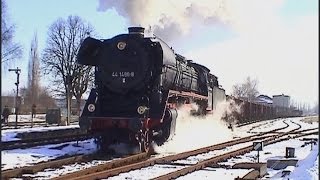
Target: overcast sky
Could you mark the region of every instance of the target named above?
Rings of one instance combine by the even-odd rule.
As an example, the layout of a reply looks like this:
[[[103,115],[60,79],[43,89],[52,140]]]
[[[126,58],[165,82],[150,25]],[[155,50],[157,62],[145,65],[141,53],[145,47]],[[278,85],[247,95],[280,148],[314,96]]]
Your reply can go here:
[[[318,0],[221,0],[164,0],[158,1],[136,0],[57,0],[53,1],[33,0],[24,1],[10,0],[7,4],[10,18],[17,26],[15,40],[21,43],[24,49],[24,55],[22,59],[10,65],[10,68],[18,67],[22,69],[20,86],[26,86],[27,76],[27,66],[31,41],[35,32],[37,32],[40,51],[44,48],[47,36],[48,27],[59,17],[65,18],[69,15],[78,15],[90,23],[94,27],[101,38],[109,38],[117,34],[127,32],[127,27],[140,25],[147,28],[151,26],[151,31],[163,39],[179,53],[199,63],[209,67],[212,73],[218,76],[220,84],[226,89],[227,94],[231,93],[232,85],[243,82],[247,76],[255,78],[259,81],[258,89],[261,94],[271,95],[282,94],[290,95],[292,99],[298,102],[314,104],[318,101],[319,82],[318,55],[318,14]],[[16,75],[12,73],[2,73],[2,94],[15,90]],[[48,86],[43,77],[42,84]]]

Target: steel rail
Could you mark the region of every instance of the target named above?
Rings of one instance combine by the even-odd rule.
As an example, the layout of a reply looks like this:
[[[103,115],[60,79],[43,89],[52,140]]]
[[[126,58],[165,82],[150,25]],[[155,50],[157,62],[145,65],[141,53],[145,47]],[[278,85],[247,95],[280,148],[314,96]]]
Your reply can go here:
[[[73,141],[79,141],[89,139],[94,137],[94,135],[82,134],[73,134],[75,135],[70,135],[54,137],[47,137],[31,139],[19,140],[9,141],[5,141],[1,142],[1,149],[4,150],[8,150],[22,148],[27,148],[36,146],[52,144],[56,144]]]

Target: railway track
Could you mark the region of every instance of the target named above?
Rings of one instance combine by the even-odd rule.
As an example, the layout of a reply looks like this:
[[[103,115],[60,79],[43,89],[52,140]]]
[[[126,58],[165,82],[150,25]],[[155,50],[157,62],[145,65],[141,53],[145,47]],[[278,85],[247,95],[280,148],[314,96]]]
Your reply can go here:
[[[20,177],[24,174],[29,174],[39,172],[47,168],[57,168],[62,166],[66,164],[70,164],[78,162],[80,163],[91,159],[90,156],[86,155],[77,155],[79,156],[74,156],[61,159],[53,160],[45,162],[40,163],[32,166],[26,166],[24,167],[7,170],[2,171],[1,179],[7,179],[15,177]]]
[[[316,128],[299,132],[300,127],[298,127],[285,133],[275,133],[278,131],[287,128],[287,126],[275,129],[274,130],[243,138],[234,140],[203,148],[163,157],[152,157],[150,154],[146,153],[139,154],[111,161],[100,165],[75,172],[63,175],[55,179],[91,179],[115,176],[121,173],[131,171],[135,169],[139,169],[156,164],[169,164],[176,160],[183,159],[200,154],[206,153],[217,150],[222,149],[239,144],[255,141],[265,141],[265,144],[277,142],[276,139],[290,134],[296,134],[295,137],[307,135],[307,133],[302,133],[317,129]],[[78,156],[39,164],[34,166],[26,167],[13,170],[2,171],[2,179],[13,177],[18,177],[27,172],[34,173],[41,171],[49,167],[52,168],[57,168],[63,165],[82,162],[89,161],[91,160],[86,156]],[[182,175],[187,171],[200,169],[210,164],[214,164],[230,157],[248,152],[252,149],[252,146],[248,146],[237,150],[213,157],[209,159],[199,162],[195,165],[187,166],[189,168],[173,173]],[[169,175],[158,177],[161,179],[165,179],[168,177],[177,176],[169,173]]]
[[[102,166],[93,168],[86,169],[80,172],[76,172],[62,176],[55,179],[71,179],[75,178],[76,179],[99,178],[113,176],[123,172],[126,172],[131,170],[138,169],[156,164],[163,164],[163,163],[185,158],[199,154],[225,148],[240,143],[244,143],[252,141],[260,140],[264,138],[271,137],[275,137],[280,135],[267,135],[269,133],[273,133],[288,127],[284,127],[278,128],[277,129],[257,135],[251,136],[244,138],[239,139],[203,148],[178,154],[159,158],[152,159],[152,157],[146,161],[135,163],[137,159],[135,156],[131,162],[130,157],[123,160],[122,159],[118,160],[114,165],[114,162],[110,162]],[[142,159],[146,159],[148,156],[148,154],[144,153],[137,155]],[[119,162],[123,163],[127,163],[129,165],[120,167],[115,164],[119,164]],[[114,167],[111,170],[110,167]],[[263,137],[264,135],[268,136]]]
[[[251,145],[223,154],[204,160],[200,161],[197,163],[176,171],[163,175],[162,175],[152,179],[156,180],[169,179],[177,178],[198,170],[202,169],[211,165],[220,162],[224,161],[232,157],[235,157],[239,155],[242,155],[251,151],[252,151],[253,147],[252,145]],[[288,140],[291,138],[289,137],[285,137],[283,138],[275,139],[273,138],[267,139],[263,141],[264,145],[267,145],[283,141]],[[293,138],[295,138],[305,136],[310,134],[302,134],[297,136]],[[314,133],[309,133],[312,134]]]
[[[82,133],[80,134],[75,134],[58,136],[52,137],[30,138],[22,140],[5,141],[1,142],[2,150],[8,150],[21,148],[28,148],[36,146],[52,144],[56,144],[73,141],[80,141],[92,138],[95,136],[91,135]]]
[[[39,137],[54,137],[70,135],[80,134],[83,132],[79,129],[81,128],[68,128],[66,129],[55,129],[43,130],[27,132],[18,132],[18,135],[17,133],[16,138],[25,139],[35,139]],[[63,128],[63,127],[64,126],[60,127]]]
[[[31,173],[35,173],[43,170],[50,167],[51,168],[60,167],[63,165],[87,161],[90,159],[86,156],[80,155],[82,156],[77,156],[56,160],[54,160],[47,162],[40,163],[33,166],[29,166],[20,168],[18,168],[11,170],[6,170],[2,172],[2,178],[7,178],[18,177],[22,175],[22,174]],[[150,158],[150,154],[146,153],[142,153],[140,154],[131,156],[127,158],[124,158],[107,163],[103,165],[91,168],[81,171],[75,173],[75,177],[81,175],[113,168],[120,167],[127,164],[136,162],[144,160]],[[226,147],[236,143],[239,140],[235,140],[228,142],[217,145],[212,146],[202,150],[203,152],[208,151],[212,149],[214,149]],[[181,157],[194,155],[195,154],[199,152],[197,151],[190,151],[181,156]],[[63,178],[72,178],[73,174],[68,174],[62,177]],[[251,139],[254,136],[248,136],[250,137],[243,138],[242,141],[246,141]],[[94,156],[89,156],[89,157],[93,157]]]
[[[263,125],[274,122],[280,119],[275,119],[273,120],[268,120],[270,121],[266,120],[259,120],[246,122],[240,123],[236,125],[236,127],[240,127],[250,125],[255,123],[264,122],[264,124],[261,124]],[[260,125],[256,125],[259,126],[260,126]]]
[[[281,119],[275,119],[277,120],[273,120],[269,122],[264,122],[263,124],[259,124],[251,127],[247,132],[250,133],[257,133],[255,132],[254,131],[254,130],[260,128],[274,123],[279,121]],[[285,129],[289,127],[289,125],[285,120],[281,121],[285,124],[285,127],[281,127],[276,129],[276,131],[279,131]]]
[[[18,122],[17,124],[17,128],[19,128],[33,125],[34,126],[48,126],[48,124],[44,121],[36,121],[32,122]],[[14,129],[15,127],[15,122],[8,122],[5,124],[3,124],[2,128],[3,130],[8,129]]]
[[[35,121],[33,122],[18,122],[17,125],[17,129],[29,128],[42,127],[57,127],[60,125],[58,124],[50,124],[45,121]],[[15,122],[11,122],[3,124],[2,125],[2,130],[16,129],[16,125]],[[77,123],[71,123],[71,125],[75,124]]]
[[[173,161],[179,160],[205,153],[209,153],[211,151],[222,149],[231,146],[231,144],[220,144],[209,147],[203,148],[196,150],[177,154],[163,157],[159,158],[150,159],[146,161],[131,164],[124,166],[103,171],[94,173],[95,172],[91,172],[86,175],[82,176],[76,173],[72,176],[68,176],[66,177],[62,176],[56,179],[61,179],[65,178],[77,180],[84,179],[97,179],[109,177],[118,175],[121,173],[127,172],[151,166],[158,164],[162,165],[166,164],[167,165],[171,165]],[[204,168],[236,156],[244,154],[251,151],[254,148],[250,145],[229,152],[214,156],[210,158],[198,161],[197,163],[191,164],[181,164],[184,166],[188,166],[183,168],[155,178],[153,179],[173,179]],[[266,145],[286,140],[290,139],[290,137],[278,138],[286,135],[275,135],[271,137],[266,137],[263,141],[265,145]],[[246,143],[253,142],[259,139],[254,138],[253,139],[241,143]],[[302,134],[298,137],[304,136],[309,134]],[[239,144],[241,142],[235,142],[233,145]]]
[[[297,131],[300,127],[292,130],[286,133],[276,135],[272,135],[261,137],[263,135],[277,131],[287,127],[282,127],[274,130],[257,135],[239,139],[199,149],[195,150],[168,156],[157,158],[151,158],[145,161],[141,161],[136,163],[130,161],[130,157],[125,160],[125,162],[131,162],[127,164],[129,165],[118,167],[114,167],[111,162],[107,165],[115,168],[107,169],[103,171],[97,171],[97,169],[87,169],[83,171],[65,175],[54,179],[97,179],[104,178],[117,175],[121,173],[127,172],[145,167],[152,166],[156,164],[171,164],[171,162],[176,160],[183,159],[193,156],[228,147],[242,143],[246,143],[255,141],[259,140],[263,140],[266,145],[284,140],[289,139],[289,137],[278,139],[277,138],[290,134],[295,131]],[[196,170],[201,169],[211,164],[215,164],[216,163],[237,155],[243,154],[252,150],[252,145],[246,147],[213,157],[182,169],[159,177],[154,179],[168,179],[175,178],[184,174],[192,172]],[[143,154],[144,157],[148,155]]]

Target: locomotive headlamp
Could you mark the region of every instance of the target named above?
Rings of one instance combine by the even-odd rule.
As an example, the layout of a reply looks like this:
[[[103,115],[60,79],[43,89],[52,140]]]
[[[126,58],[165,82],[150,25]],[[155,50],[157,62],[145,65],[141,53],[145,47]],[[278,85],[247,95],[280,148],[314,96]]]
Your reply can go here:
[[[88,111],[91,112],[95,111],[95,105],[93,104],[89,104],[88,107]]]
[[[121,50],[125,49],[126,45],[126,43],[121,41],[122,42],[118,42],[117,47],[120,51]]]
[[[137,112],[141,115],[145,113],[148,108],[145,106],[140,106],[137,108]]]

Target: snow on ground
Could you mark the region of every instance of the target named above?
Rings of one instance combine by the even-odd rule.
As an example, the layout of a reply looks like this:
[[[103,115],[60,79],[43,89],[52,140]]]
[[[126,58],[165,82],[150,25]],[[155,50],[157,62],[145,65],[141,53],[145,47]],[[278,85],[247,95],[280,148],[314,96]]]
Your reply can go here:
[[[174,161],[174,163],[189,164],[195,164],[199,162],[200,161],[214,157],[220,155],[224,154],[231,151],[246,147],[252,145],[252,142],[245,142],[247,143],[243,143],[231,146],[228,147],[223,149],[211,151],[207,153],[200,154],[195,156],[191,156],[186,159]]]
[[[285,121],[288,125],[289,123],[289,127],[278,131],[279,132],[286,132],[296,129],[300,127],[299,124],[301,123],[296,122],[295,118],[287,118],[287,120]]]
[[[311,151],[311,145],[303,147],[300,146],[305,143],[299,140],[294,139],[287,141],[265,146],[263,151],[260,154],[260,162],[265,162],[269,159],[278,158],[283,159],[285,154],[285,147],[295,147],[295,156],[299,161],[296,167],[293,168],[293,172],[288,176],[282,178],[282,170],[275,170],[268,168],[268,175],[267,175],[261,179],[277,179],[306,180],[315,180],[319,179],[319,173],[318,168],[319,156],[318,152],[319,140],[316,146],[313,146],[313,149]],[[206,169],[199,171],[194,172],[182,177],[178,178],[182,180],[189,179],[211,179],[215,177],[222,177],[227,180],[232,180],[236,177],[243,177],[250,170],[240,169],[228,169],[214,168],[210,168],[209,167],[210,171],[206,170]],[[227,162],[219,163],[221,165],[229,165],[231,166],[237,163],[244,162],[257,162],[257,152],[251,152],[244,155],[240,156],[236,158],[229,159]]]
[[[300,138],[298,139],[293,139],[269,145],[264,147],[262,152],[260,152],[260,156],[259,160],[266,163],[268,159],[284,159],[286,147],[291,147],[295,148],[295,158],[299,160],[297,165],[289,176],[285,177],[281,177],[283,171],[279,170],[275,170],[268,168],[268,172],[269,174],[261,179],[286,179],[288,178],[294,180],[314,180],[319,179],[318,163],[319,159],[319,139],[316,145],[311,146],[311,144],[301,147],[305,142]],[[232,180],[236,177],[243,177],[250,170],[228,169],[214,168],[210,168],[210,171],[204,170],[194,172],[182,177],[177,179],[211,179],[217,177],[223,177],[223,179],[228,179]],[[253,151],[244,155],[229,159],[227,162],[219,163],[220,165],[224,165],[231,166],[237,163],[244,162],[257,162],[257,152]],[[295,118],[293,121],[298,123],[304,126],[304,123],[300,123],[301,118]],[[318,122],[312,124],[307,128],[313,128],[318,127]],[[318,138],[318,135],[312,135],[307,138]]]
[[[283,122],[283,119],[279,119],[275,121],[272,121],[274,120],[267,122],[269,123],[263,124],[261,124],[261,122],[255,126],[251,129],[249,129],[249,132],[252,133],[256,134],[258,133],[270,131],[275,129],[284,127],[288,126]],[[287,121],[286,119],[285,122],[289,123],[288,119]]]
[[[6,141],[19,140],[19,138],[16,138],[16,135],[20,133],[31,132],[41,132],[53,130],[66,129],[74,129],[79,128],[79,125],[70,125],[68,126],[62,126],[44,127],[35,127],[31,128],[31,127],[17,129],[13,129],[1,130],[1,141]]]
[[[79,143],[79,146],[75,146],[75,142],[71,143],[64,143],[56,145],[39,146],[34,148],[10,150],[2,151],[2,170],[14,168],[52,159],[65,155],[88,153],[95,151],[96,147],[92,140],[88,140]],[[260,154],[260,161],[265,162],[270,158],[284,157],[285,151],[285,147],[295,147],[295,154],[299,160],[298,165],[288,178],[293,179],[311,179],[318,179],[318,149],[319,143],[315,146],[312,151],[310,145],[304,147],[300,147],[304,142],[298,139],[291,139],[291,140],[274,144],[272,145],[264,146],[264,150]],[[236,128],[231,133],[230,131],[226,140],[230,140],[234,137],[242,137],[251,135],[254,133],[264,132],[286,126],[281,118],[252,124]],[[228,169],[214,168],[209,167],[204,169],[179,178],[180,179],[210,179],[218,177],[225,179],[233,179],[238,176],[241,177],[251,170]],[[143,177],[137,177],[136,171],[133,171],[128,174],[124,173],[119,176],[112,178],[115,179],[122,179],[126,177],[133,179],[146,179],[170,172],[178,168],[184,168],[182,166],[160,165],[156,165],[151,167],[147,167]],[[36,128],[16,129],[6,130],[2,131],[2,140],[6,139],[7,140],[14,138],[15,134],[24,131],[43,131],[51,129],[68,128],[77,128],[80,126],[74,126],[48,127]],[[297,118],[289,118],[285,121],[290,124],[292,130],[298,126],[289,121],[291,121],[298,123],[302,125],[302,129],[314,128],[318,127],[319,120],[311,122],[302,122],[303,117]],[[238,162],[256,162],[256,158],[257,152],[252,152],[239,157],[231,159],[226,162],[220,164],[231,165]],[[49,178],[60,175],[62,170],[50,170],[50,169],[45,172],[40,172],[36,174],[43,176],[41,179]],[[92,166],[91,164],[74,165],[64,167],[63,171],[65,172],[72,169],[80,169],[86,166]],[[268,179],[277,179],[280,171],[268,169],[269,171]],[[102,161],[98,161],[92,164],[104,163]],[[184,141],[190,143],[190,138],[189,141]]]
[[[157,164],[156,165],[144,168],[140,169],[142,170],[137,170],[131,171],[127,173],[123,173],[118,176],[108,178],[109,180],[130,179],[134,179],[145,180],[153,178],[184,168],[184,166],[165,165],[161,165]],[[199,179],[214,179],[218,177],[225,179],[234,179],[235,175],[240,175],[244,176],[247,172],[248,174],[249,170],[241,169],[228,169],[228,170],[220,168],[209,168],[209,167],[204,169],[187,175],[179,178],[177,179],[186,179],[190,180]],[[212,173],[213,171],[215,174],[215,178],[213,178]]]
[[[20,139],[15,137],[18,133],[31,132],[40,132],[53,130],[66,129],[70,129],[79,128],[79,125],[70,125],[68,126],[56,126],[46,127],[42,126],[38,127],[32,127],[34,128],[29,127],[14,129],[2,129],[1,132],[1,141],[9,141],[14,140],[18,140]],[[31,115],[19,115],[18,118],[18,122],[30,122]],[[34,119],[35,122],[44,121],[45,117],[45,115],[39,114],[41,115],[37,115]],[[10,115],[9,118],[9,122],[15,122],[15,115]]]
[[[29,178],[42,180],[45,179],[51,179],[57,177],[61,176],[60,175],[73,172],[88,168],[94,166],[95,166],[106,163],[108,161],[104,161],[98,160],[100,161],[94,160],[90,162],[85,162],[78,164],[78,163],[67,166],[63,166],[63,168],[57,169],[45,169],[45,171],[36,173],[34,174],[25,174],[24,177],[26,177],[27,180]]]
[[[263,147],[263,151],[260,152],[260,159],[259,157],[260,162],[265,162],[269,159],[273,159],[284,158],[286,150],[286,147],[290,147],[295,148],[295,155],[297,159],[303,159],[307,157],[310,152],[311,154],[311,145],[306,145],[308,146],[301,147],[304,143],[304,141],[300,140],[303,138],[298,138],[300,139],[292,139],[285,141],[280,142],[273,144],[268,145]],[[232,166],[236,163],[245,162],[257,162],[257,154],[256,150],[246,154],[245,155],[230,159],[226,162],[221,163],[219,164]],[[319,148],[318,147],[318,143],[316,146],[313,146],[313,151],[314,151]]]
[[[252,169],[232,169],[216,168],[212,168],[208,167],[203,169],[186,175],[178,178],[176,179],[183,180],[192,180],[199,179],[204,180],[208,179],[209,180],[216,179],[220,178],[224,180],[234,180],[236,176],[237,177],[242,177],[248,173]]]
[[[194,156],[190,156],[189,158],[182,160],[173,161],[174,164],[178,163],[183,165],[175,166],[177,165],[158,164],[137,170],[131,171],[127,173],[123,173],[118,176],[116,176],[109,179],[129,179],[139,177],[139,179],[149,179],[157,177],[183,168],[187,166],[185,165],[190,165],[198,163],[198,162],[227,152],[247,146],[251,145],[253,143],[243,143],[243,144],[231,146],[224,149],[212,151]],[[234,173],[239,172],[237,173],[250,172],[247,170],[234,170],[233,174]],[[205,170],[211,171],[209,167],[208,169]],[[194,177],[193,175],[190,177]],[[162,156],[164,155],[159,155]],[[212,170],[215,171],[217,170]]]
[[[18,122],[17,120],[18,124],[20,122],[31,122],[31,114],[29,115],[18,115]],[[45,116],[47,115],[43,114],[36,114],[34,119],[33,117],[33,122],[45,122]],[[16,120],[16,115],[12,114],[13,115],[9,115],[8,121],[11,122],[15,122]]]
[[[93,139],[89,139],[91,140],[79,141],[78,146],[76,142],[73,142],[56,144],[52,145],[39,146],[31,148],[23,149],[5,150],[1,151],[1,156],[2,160],[1,169],[3,170],[16,168],[34,164],[39,162],[46,161],[60,157],[66,155],[85,154],[89,154],[93,152],[97,149]]]
[[[306,157],[302,159],[302,160],[298,162],[297,166],[294,170],[289,177],[289,178],[296,179],[302,179],[300,180],[309,179],[319,179],[318,163],[319,155],[319,140],[318,143],[311,151],[310,145],[307,147],[305,153],[306,153]],[[309,147],[311,152],[312,153],[307,154],[308,150]]]
[[[4,132],[4,130],[2,130],[1,133],[1,140],[2,142],[7,141],[19,140],[21,138],[16,138],[17,133],[18,134],[16,131],[10,132]]]
[[[313,128],[319,128],[319,117],[317,116],[313,116],[309,117],[299,118],[294,118],[293,121],[300,124],[301,125],[302,125],[301,129],[300,130],[308,129]]]
[[[155,177],[172,172],[183,168],[183,166],[164,165],[156,164],[156,165],[143,168],[138,170],[134,170],[127,173],[122,173],[118,176],[107,178],[112,180],[127,179],[150,179],[154,177]]]

